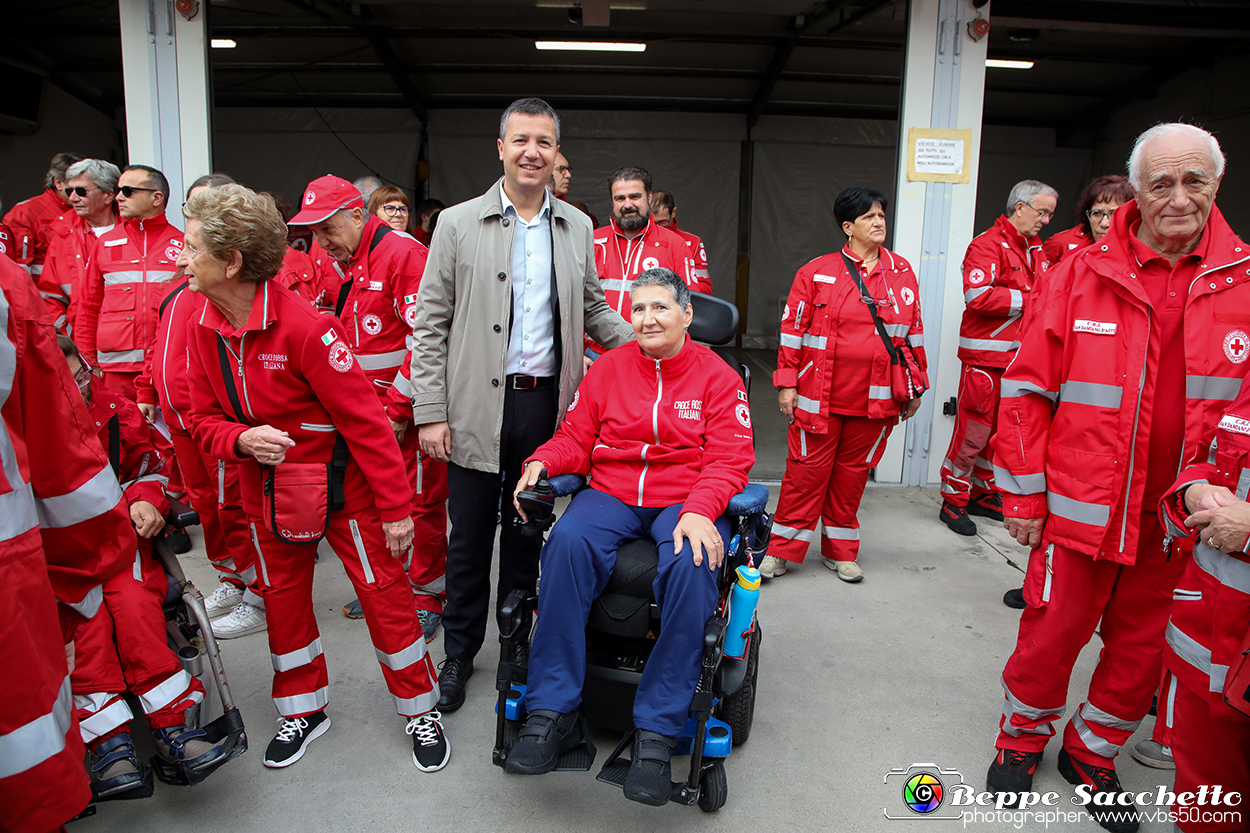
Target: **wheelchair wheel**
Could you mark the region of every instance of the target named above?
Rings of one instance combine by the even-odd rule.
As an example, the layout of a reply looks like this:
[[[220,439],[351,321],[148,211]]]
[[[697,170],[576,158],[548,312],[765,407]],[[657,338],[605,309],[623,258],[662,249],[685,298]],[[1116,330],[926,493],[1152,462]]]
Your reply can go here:
[[[728,786],[723,760],[718,759],[713,761],[703,771],[700,777],[700,790],[698,802],[700,809],[706,812],[714,812],[723,807],[727,800]]]
[[[753,720],[758,672],[758,660],[763,631],[757,619],[755,631],[749,651],[747,677],[737,691],[723,698],[719,704],[716,716],[730,726],[732,733],[732,745],[736,747],[745,742],[749,737]]]

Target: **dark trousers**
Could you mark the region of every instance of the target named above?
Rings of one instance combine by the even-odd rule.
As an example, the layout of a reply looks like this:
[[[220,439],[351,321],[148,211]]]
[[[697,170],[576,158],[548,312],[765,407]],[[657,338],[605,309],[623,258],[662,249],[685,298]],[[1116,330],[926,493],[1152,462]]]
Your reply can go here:
[[[497,511],[502,517],[497,587],[497,606],[513,589],[535,590],[541,542],[525,540],[514,522],[517,517],[511,494],[522,472],[524,461],[555,433],[558,388],[554,385],[531,390],[506,390],[500,442],[500,471],[486,472],[463,468],[451,462],[448,468],[450,530],[447,550],[446,597],[443,620],[445,655],[471,662],[484,642],[490,587],[490,572],[495,536]]]

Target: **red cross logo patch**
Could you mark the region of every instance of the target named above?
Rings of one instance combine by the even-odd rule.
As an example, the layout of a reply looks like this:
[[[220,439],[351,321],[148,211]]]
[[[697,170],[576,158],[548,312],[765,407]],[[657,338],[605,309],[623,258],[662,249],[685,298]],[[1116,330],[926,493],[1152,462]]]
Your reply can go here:
[[[1244,363],[1250,356],[1250,337],[1244,331],[1237,329],[1229,332],[1223,340],[1223,350],[1228,360],[1234,364]]]

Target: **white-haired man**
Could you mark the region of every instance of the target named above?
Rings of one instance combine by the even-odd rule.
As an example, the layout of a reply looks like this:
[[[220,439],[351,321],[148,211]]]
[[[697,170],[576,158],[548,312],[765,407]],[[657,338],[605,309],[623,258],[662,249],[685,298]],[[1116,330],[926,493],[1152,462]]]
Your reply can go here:
[[[1009,534],[1032,549],[1023,591],[1028,605],[1021,618],[1018,643],[1001,677],[1007,697],[986,788],[1003,794],[1028,790],[1055,722],[1064,714],[1070,675],[1077,657],[1098,626],[1104,646],[1086,696],[1066,726],[1057,767],[1070,783],[1087,785],[1094,794],[1122,792],[1113,761],[1147,712],[1159,681],[1166,625],[1176,585],[1190,554],[1165,535],[1158,513],[1161,498],[1240,387],[1250,359],[1250,312],[1250,277],[1250,247],[1236,237],[1214,204],[1225,161],[1213,136],[1191,125],[1159,125],[1138,137],[1128,168],[1137,199],[1116,212],[1111,229],[1098,243],[1063,261],[1048,277],[1017,354],[1003,376],[995,468]],[[1136,808],[1101,804],[1085,808],[1108,831],[1136,831],[1139,825]]]
[[[115,165],[104,160],[85,158],[66,169],[64,193],[72,208],[51,223],[51,237],[41,277],[37,281],[57,330],[66,331],[72,304],[82,280],[95,256],[98,238],[113,228],[117,221],[115,193],[120,171]]]
[[[1036,180],[1022,180],[1011,189],[1004,214],[997,218],[993,226],[970,242],[963,263],[965,311],[961,323],[958,356],[962,364],[954,431],[941,470],[943,504],[938,517],[956,534],[974,536],[977,530],[969,515],[978,515],[1002,521],[1002,498],[995,486],[990,441],[995,433],[1001,378],[1018,349],[1027,300],[1047,265],[1038,234],[1054,215],[1058,197],[1054,188]]]

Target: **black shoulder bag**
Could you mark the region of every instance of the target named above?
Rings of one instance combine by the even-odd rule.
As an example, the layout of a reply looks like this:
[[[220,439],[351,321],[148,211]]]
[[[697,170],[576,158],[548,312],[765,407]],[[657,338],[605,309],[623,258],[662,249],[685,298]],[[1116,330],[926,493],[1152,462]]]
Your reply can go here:
[[[920,397],[929,387],[929,381],[926,373],[920,369],[914,350],[908,338],[904,337],[903,347],[896,346],[884,329],[884,325],[876,309],[876,301],[867,290],[856,265],[843,250],[842,258],[860,293],[861,299],[868,307],[878,333],[891,359],[891,383],[894,400],[904,403]]]

